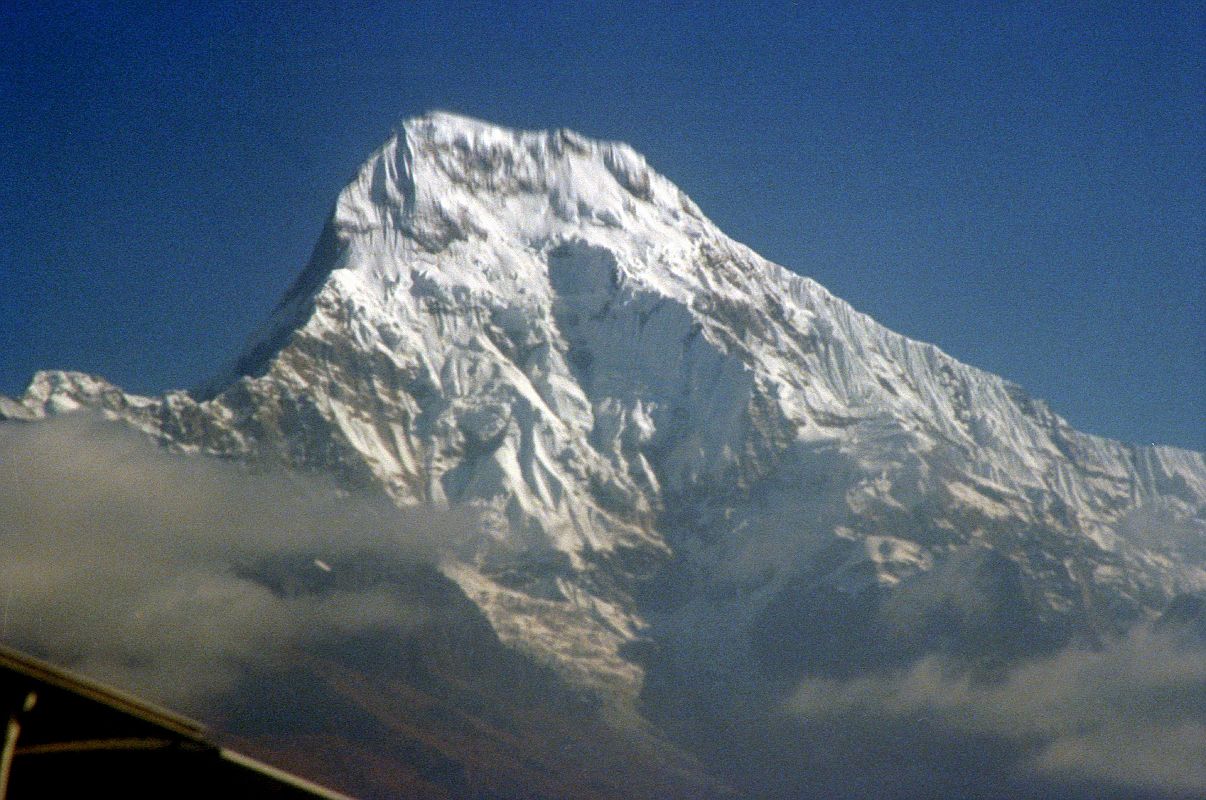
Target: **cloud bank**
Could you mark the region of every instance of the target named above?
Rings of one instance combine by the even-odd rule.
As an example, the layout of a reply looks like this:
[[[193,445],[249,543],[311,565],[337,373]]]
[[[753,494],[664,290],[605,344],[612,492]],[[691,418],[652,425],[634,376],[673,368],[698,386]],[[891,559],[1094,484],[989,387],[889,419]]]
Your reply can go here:
[[[965,740],[1005,741],[1017,749],[1008,776],[1019,788],[1046,780],[1073,786],[1089,784],[1168,797],[1206,797],[1206,650],[1200,643],[1143,628],[1099,651],[1069,649],[1048,658],[1028,662],[992,679],[977,679],[935,657],[923,659],[904,672],[845,680],[805,679],[788,703],[791,711],[806,719],[841,720],[854,716],[925,725]]]
[[[470,518],[447,511],[401,512],[381,497],[349,496],[317,478],[254,474],[233,463],[168,453],[139,434],[84,414],[42,422],[0,427],[0,642],[53,658],[55,662],[186,711],[203,707],[208,700],[231,690],[248,669],[269,667],[327,639],[379,632],[401,633],[439,613],[380,579],[390,564],[435,564],[450,548],[463,546],[473,527]]]

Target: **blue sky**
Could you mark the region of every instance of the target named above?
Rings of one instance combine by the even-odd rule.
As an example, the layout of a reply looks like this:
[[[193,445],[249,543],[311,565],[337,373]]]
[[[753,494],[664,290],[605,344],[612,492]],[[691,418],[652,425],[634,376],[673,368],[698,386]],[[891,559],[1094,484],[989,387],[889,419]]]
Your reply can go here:
[[[0,384],[0,393],[19,394],[35,368],[81,368],[143,394],[199,383],[233,355],[304,264],[337,191],[398,119],[439,107],[522,128],[570,127],[591,136],[628,141],[695,199],[726,232],[777,262],[814,278],[888,326],[1022,384],[1083,430],[1128,440],[1206,448],[1206,130],[1206,24],[1198,4],[1058,4],[1061,8],[969,9],[966,4],[676,4],[672,10],[634,4],[454,3],[304,4],[306,11],[281,12],[278,4],[47,4],[10,1],[0,6]]]

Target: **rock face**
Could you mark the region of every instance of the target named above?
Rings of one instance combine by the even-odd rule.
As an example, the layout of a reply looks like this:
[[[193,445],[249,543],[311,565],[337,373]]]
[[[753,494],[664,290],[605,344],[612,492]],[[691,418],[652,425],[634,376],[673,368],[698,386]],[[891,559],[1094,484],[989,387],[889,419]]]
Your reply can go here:
[[[143,430],[174,450],[331,473],[348,487],[379,487],[398,504],[464,504],[480,511],[481,529],[450,552],[441,569],[480,607],[501,638],[578,682],[624,696],[638,692],[652,663],[739,681],[892,662],[926,650],[1010,655],[1108,635],[1162,612],[1175,596],[1206,590],[1206,465],[1201,454],[1164,447],[1139,448],[1081,433],[1015,385],[885,329],[814,283],[765,260],[720,232],[686,196],[625,145],[591,141],[570,132],[518,133],[444,113],[407,120],[369,159],[341,194],[309,264],[235,366],[199,392],[136,398],[90,375],[40,372],[20,399],[0,398],[0,418],[33,419],[89,407]]]

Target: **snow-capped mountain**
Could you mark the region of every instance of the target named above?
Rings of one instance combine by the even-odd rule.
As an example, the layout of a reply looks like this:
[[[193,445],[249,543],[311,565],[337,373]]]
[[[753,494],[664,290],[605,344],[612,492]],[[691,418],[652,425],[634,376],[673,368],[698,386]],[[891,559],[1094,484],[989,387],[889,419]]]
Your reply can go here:
[[[1161,612],[1176,595],[1206,590],[1206,465],[1201,454],[1165,447],[1136,447],[1080,433],[1023,389],[886,329],[814,283],[764,259],[719,231],[691,200],[626,145],[592,141],[568,131],[518,132],[435,112],[403,123],[341,192],[310,262],[241,359],[201,391],[150,398],[129,395],[96,377],[64,372],[39,372],[21,399],[0,398],[0,418],[34,419],[90,407],[142,430],[175,450],[332,473],[347,487],[381,488],[398,504],[459,504],[477,509],[481,529],[451,546],[440,568],[479,606],[502,640],[559,669],[568,679],[625,697],[641,690],[654,663],[702,674],[784,676],[851,663],[883,663],[935,648],[1008,655],[1108,635]]]

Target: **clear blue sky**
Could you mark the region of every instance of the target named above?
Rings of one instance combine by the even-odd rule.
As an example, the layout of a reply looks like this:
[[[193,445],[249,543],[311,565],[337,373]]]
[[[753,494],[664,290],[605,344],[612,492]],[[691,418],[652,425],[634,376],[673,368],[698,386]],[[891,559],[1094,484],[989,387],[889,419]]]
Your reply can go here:
[[[773,260],[808,275],[887,325],[1024,385],[1081,429],[1122,439],[1206,448],[1206,210],[1204,22],[1200,4],[1054,4],[1063,10],[938,8],[935,4],[676,4],[674,10],[638,10],[635,4],[282,3],[72,5],[7,1],[0,13],[0,393],[17,394],[38,367],[97,372],[129,390],[148,393],[197,384],[233,355],[303,265],[338,190],[398,119],[439,107],[522,128],[570,127],[591,136],[628,141],[694,198],[722,229]]]

